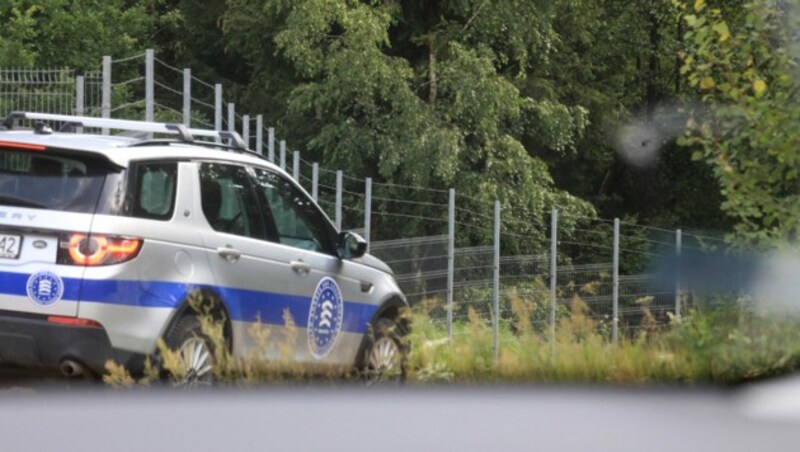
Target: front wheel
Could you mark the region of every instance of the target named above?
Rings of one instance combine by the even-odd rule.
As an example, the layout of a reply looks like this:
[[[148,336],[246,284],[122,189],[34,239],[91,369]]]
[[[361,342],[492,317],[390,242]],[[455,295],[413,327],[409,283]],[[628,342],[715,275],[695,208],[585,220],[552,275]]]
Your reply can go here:
[[[384,383],[400,383],[405,381],[406,375],[405,369],[407,354],[407,349],[402,340],[402,333],[398,324],[393,320],[386,318],[381,318],[373,326],[367,336],[362,361],[362,377],[368,385]]]

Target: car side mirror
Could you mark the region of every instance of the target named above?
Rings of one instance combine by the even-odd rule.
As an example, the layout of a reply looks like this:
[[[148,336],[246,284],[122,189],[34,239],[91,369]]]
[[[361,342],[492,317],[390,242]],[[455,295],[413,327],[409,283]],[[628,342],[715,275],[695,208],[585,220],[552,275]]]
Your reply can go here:
[[[341,232],[338,237],[338,242],[337,251],[340,259],[353,259],[361,257],[366,253],[367,247],[367,241],[357,234],[352,232]]]

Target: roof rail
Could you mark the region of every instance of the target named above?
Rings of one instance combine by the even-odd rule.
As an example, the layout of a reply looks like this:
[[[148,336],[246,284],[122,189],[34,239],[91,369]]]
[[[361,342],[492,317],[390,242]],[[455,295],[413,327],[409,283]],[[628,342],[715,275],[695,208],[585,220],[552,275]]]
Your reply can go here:
[[[16,120],[40,120],[61,122],[73,127],[102,128],[118,130],[178,135],[180,141],[187,143],[195,143],[194,137],[205,137],[228,141],[233,148],[249,151],[246,145],[238,133],[229,131],[220,131],[188,128],[181,124],[165,123],[89,117],[16,111],[15,111],[7,115],[3,121],[3,124],[7,130],[13,129]]]
[[[232,145],[222,143],[203,141],[195,141],[191,144],[197,146],[225,150],[253,156],[263,160],[268,161],[267,157],[260,154],[253,150],[248,149]],[[129,145],[129,147],[141,147],[161,145],[180,144],[185,144],[185,142],[181,140],[167,139],[154,139],[152,140],[142,140]]]

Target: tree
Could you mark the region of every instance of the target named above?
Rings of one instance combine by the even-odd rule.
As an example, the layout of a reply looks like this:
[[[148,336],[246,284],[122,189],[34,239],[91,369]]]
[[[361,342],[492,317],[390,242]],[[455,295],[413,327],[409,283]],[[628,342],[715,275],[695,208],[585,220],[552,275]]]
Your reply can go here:
[[[796,54],[797,28],[790,10],[799,6],[797,1],[771,1],[747,2],[740,15],[730,14],[730,10],[710,7],[702,0],[692,2],[675,1],[687,25],[686,41],[689,46],[683,57],[681,72],[702,98],[703,107],[696,109],[691,129],[682,143],[695,149],[694,158],[705,162],[712,167],[725,197],[723,209],[737,221],[735,231],[738,238],[750,243],[765,244],[794,242],[800,230],[800,136],[795,132],[800,126],[800,111],[796,107],[800,90],[793,58]]]
[[[677,60],[677,52],[681,47],[684,26],[669,3],[661,0],[565,0],[556,3],[554,26],[556,37],[548,64],[539,65],[530,72],[526,92],[553,92],[562,103],[585,106],[589,113],[589,127],[573,148],[558,155],[550,153],[536,154],[547,161],[558,185],[569,189],[572,194],[591,201],[604,217],[634,216],[647,223],[660,226],[708,229],[728,229],[728,222],[719,208],[722,198],[710,168],[701,162],[692,162],[689,151],[674,145],[685,121],[677,114],[687,93],[687,86],[678,72],[681,62]],[[647,166],[633,166],[620,156],[618,141],[629,124],[645,124],[659,130],[657,157]]]
[[[8,0],[0,3],[0,23],[5,24],[0,30],[0,66],[25,67],[41,66],[50,67],[66,67],[82,71],[99,69],[101,55],[126,56],[141,52],[148,40],[151,22],[142,3],[130,3],[123,0]]]
[[[223,24],[227,38],[243,46],[242,53],[257,75],[283,65],[292,69],[285,76],[296,83],[276,83],[266,89],[292,86],[288,93],[274,93],[277,99],[286,99],[286,114],[279,123],[293,141],[302,143],[327,165],[390,182],[438,187],[455,186],[459,192],[486,202],[500,198],[508,215],[523,219],[538,218],[552,206],[586,215],[593,211],[589,205],[555,188],[546,164],[522,143],[534,133],[538,145],[555,153],[573,145],[586,127],[586,112],[582,107],[563,105],[553,96],[529,97],[519,90],[532,64],[547,57],[552,32],[547,2],[525,1],[458,1],[434,3],[410,0],[395,2],[339,0],[266,1],[231,0]],[[264,28],[277,30],[260,40]],[[275,48],[276,54],[262,51]]]

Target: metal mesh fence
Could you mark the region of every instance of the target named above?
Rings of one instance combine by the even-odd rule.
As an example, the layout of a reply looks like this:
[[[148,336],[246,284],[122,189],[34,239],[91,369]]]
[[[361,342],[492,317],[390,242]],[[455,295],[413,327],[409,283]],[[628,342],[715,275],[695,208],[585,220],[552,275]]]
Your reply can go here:
[[[494,247],[490,246],[476,246],[472,247],[463,247],[455,249],[454,271],[453,316],[454,321],[459,321],[467,319],[469,310],[473,310],[483,318],[489,320],[492,316],[492,296]]]
[[[103,84],[101,71],[91,71],[84,74],[84,88],[83,111],[83,115],[88,116],[97,117],[101,116],[102,108],[102,84]]]
[[[620,316],[622,320],[620,328],[628,332],[640,329],[651,329],[668,322],[668,313],[674,312],[675,306],[675,288],[663,287],[656,276],[651,274],[638,274],[636,275],[624,275],[620,277]]]
[[[374,241],[370,244],[370,252],[388,264],[394,271],[396,280],[410,302],[415,304],[428,299],[436,305],[444,305],[447,288],[447,271],[448,243],[447,236],[431,236],[405,239]]]
[[[406,186],[397,184],[374,182],[372,186],[372,216],[371,220],[373,240],[381,240],[445,235],[448,231],[448,191]]]
[[[19,110],[24,111],[43,111],[61,114],[74,114],[76,106],[76,75],[74,71],[66,69],[55,70],[43,69],[0,69],[0,110],[7,112]]]
[[[544,333],[549,323],[550,297],[549,281],[550,275],[550,255],[522,255],[502,256],[500,260],[500,277],[501,285],[500,318],[512,321],[524,321],[530,324],[536,332]]]

